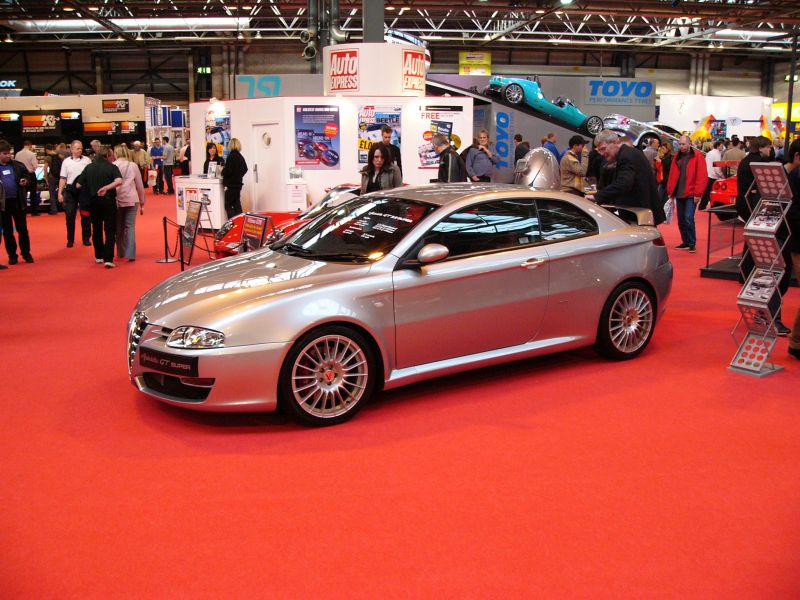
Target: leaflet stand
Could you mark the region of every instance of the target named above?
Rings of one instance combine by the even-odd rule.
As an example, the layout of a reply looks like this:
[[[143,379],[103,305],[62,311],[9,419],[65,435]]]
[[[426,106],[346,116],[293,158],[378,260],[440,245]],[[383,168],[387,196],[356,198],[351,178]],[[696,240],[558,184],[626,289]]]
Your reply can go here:
[[[186,216],[181,235],[182,255],[186,257],[181,263],[181,270],[187,265],[191,264],[193,250],[196,245],[196,238],[198,230],[203,229],[206,224],[209,229],[213,229],[210,215],[208,213],[208,207],[209,201],[206,197],[200,200],[191,200],[187,209]],[[210,250],[206,244],[206,251],[210,253]]]
[[[759,377],[771,374],[784,368],[768,361],[777,341],[776,321],[783,303],[778,284],[787,266],[782,256],[782,251],[789,237],[781,241],[778,237],[779,232],[786,227],[786,215],[790,206],[791,194],[785,170],[780,163],[750,163],[761,198],[744,229],[744,236],[747,250],[740,266],[741,270],[748,251],[755,265],[738,296],[737,302],[741,316],[731,334],[738,343],[736,332],[743,321],[748,330],[729,366],[729,370]]]

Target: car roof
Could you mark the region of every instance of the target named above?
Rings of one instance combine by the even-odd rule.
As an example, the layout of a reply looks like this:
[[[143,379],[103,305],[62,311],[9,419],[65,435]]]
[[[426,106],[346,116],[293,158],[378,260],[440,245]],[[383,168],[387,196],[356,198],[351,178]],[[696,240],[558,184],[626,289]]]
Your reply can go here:
[[[486,183],[438,183],[419,186],[404,187],[378,192],[382,196],[419,201],[438,206],[445,206],[468,198],[485,199],[487,195],[494,193],[501,194],[513,193],[517,195],[522,195],[534,197],[560,195],[560,192],[546,190],[536,191],[524,186],[512,184]]]

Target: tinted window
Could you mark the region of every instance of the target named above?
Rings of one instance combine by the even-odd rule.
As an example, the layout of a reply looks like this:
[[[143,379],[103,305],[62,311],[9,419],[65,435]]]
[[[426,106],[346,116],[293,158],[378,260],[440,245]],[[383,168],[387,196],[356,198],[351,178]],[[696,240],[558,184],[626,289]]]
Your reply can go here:
[[[428,214],[434,210],[435,206],[415,201],[377,196],[373,194],[362,198],[355,198],[337,207],[327,211],[295,233],[270,246],[275,250],[308,258],[334,261],[359,262],[379,259],[392,250],[396,244]]]
[[[538,243],[541,239],[534,200],[522,199],[510,199],[482,203],[456,212],[446,217],[431,229],[421,242],[420,247],[425,244],[434,243],[445,245],[450,251],[450,257],[509,249]]]
[[[537,201],[541,231],[542,241],[549,242],[593,235],[598,233],[598,227],[593,218],[569,202],[551,199],[541,199]]]

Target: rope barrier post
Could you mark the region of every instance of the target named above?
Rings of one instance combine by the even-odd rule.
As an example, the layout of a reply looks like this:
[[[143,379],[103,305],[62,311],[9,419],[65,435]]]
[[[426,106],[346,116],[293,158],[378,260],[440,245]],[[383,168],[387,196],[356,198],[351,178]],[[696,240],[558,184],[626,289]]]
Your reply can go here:
[[[182,239],[183,239],[183,233],[184,227],[180,225],[178,231],[179,249],[180,255],[181,271],[184,271],[185,267],[184,254]]]
[[[168,238],[167,221],[168,221],[165,215],[162,220],[163,226],[164,250],[164,258],[156,261],[158,263],[170,263],[177,262],[177,259],[169,257]]]

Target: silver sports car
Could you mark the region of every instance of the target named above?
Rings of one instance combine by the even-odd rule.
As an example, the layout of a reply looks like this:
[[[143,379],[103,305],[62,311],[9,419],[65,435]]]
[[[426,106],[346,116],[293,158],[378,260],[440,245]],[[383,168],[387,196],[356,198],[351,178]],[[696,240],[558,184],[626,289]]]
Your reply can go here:
[[[591,345],[612,359],[632,359],[648,346],[671,289],[672,269],[662,236],[655,227],[629,224],[607,210],[581,198],[557,192],[534,191],[516,185],[446,184],[377,192],[351,200],[326,213],[270,247],[193,268],[159,284],[140,298],[128,325],[128,363],[131,380],[138,389],[167,403],[208,411],[271,411],[280,406],[292,416],[309,425],[335,424],[350,418],[375,392],[450,373]]]

